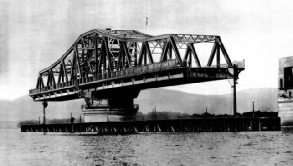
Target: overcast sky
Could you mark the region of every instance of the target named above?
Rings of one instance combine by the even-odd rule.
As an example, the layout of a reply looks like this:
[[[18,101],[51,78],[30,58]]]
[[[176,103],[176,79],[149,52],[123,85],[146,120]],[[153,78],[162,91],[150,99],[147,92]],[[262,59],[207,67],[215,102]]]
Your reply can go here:
[[[277,88],[278,64],[279,57],[293,56],[292,44],[293,40],[293,1],[283,1],[251,0],[241,1],[207,0],[203,1],[189,0],[164,0],[148,0],[146,9],[146,1],[139,0],[87,1],[46,0],[40,1],[18,1],[0,0],[0,99],[12,99],[28,94],[29,89],[35,88],[38,72],[52,64],[72,45],[79,35],[92,29],[104,29],[108,27],[115,29],[133,29],[146,33],[145,19],[147,11],[149,20],[147,33],[154,35],[173,33],[209,34],[220,35],[230,57],[232,61],[245,59],[246,69],[240,75],[238,90],[267,87]],[[219,94],[230,93],[230,85],[227,80],[209,83],[184,85],[170,88],[192,93],[209,94]]]

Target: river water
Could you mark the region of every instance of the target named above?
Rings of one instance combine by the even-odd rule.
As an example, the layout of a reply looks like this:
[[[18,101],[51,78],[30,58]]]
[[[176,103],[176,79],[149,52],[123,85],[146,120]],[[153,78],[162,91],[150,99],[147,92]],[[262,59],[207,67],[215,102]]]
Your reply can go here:
[[[93,165],[176,165],[270,165],[293,165],[293,131],[267,132],[216,132],[210,133],[206,132],[200,133],[144,133],[129,135],[103,136],[85,136],[75,135],[53,134],[42,135],[44,133],[22,133],[18,130],[0,130],[0,165],[4,166],[7,165],[35,166],[42,165]]]

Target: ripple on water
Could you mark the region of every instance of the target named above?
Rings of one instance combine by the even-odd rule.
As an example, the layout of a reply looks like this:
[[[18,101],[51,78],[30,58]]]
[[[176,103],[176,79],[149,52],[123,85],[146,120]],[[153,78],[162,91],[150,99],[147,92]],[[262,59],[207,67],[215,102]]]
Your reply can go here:
[[[293,132],[266,132],[214,133],[157,133],[151,134],[147,133],[134,135],[112,136],[79,136],[45,135],[34,133],[20,133],[19,130],[8,130],[10,131],[0,130],[0,163],[5,163],[2,165],[124,165],[222,165],[272,165],[280,163],[286,165],[293,165],[292,157],[293,147]]]

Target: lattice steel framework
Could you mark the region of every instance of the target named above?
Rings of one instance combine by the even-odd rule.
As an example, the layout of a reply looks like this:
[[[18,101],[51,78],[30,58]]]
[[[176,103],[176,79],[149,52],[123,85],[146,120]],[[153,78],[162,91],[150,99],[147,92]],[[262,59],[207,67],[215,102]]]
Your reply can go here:
[[[41,89],[43,88],[71,82],[76,82],[78,79],[96,77],[97,79],[99,75],[108,75],[114,72],[118,72],[127,69],[158,63],[162,63],[172,59],[176,61],[176,67],[191,67],[193,58],[197,68],[202,68],[202,65],[197,55],[194,44],[201,43],[214,43],[208,62],[206,66],[210,67],[216,55],[216,67],[219,68],[224,66],[220,62],[220,55],[222,54],[226,62],[225,67],[231,67],[232,65],[231,61],[221,40],[220,36],[185,34],[168,34],[156,36],[149,35],[133,30],[105,30],[95,29],[81,35],[62,57],[49,67],[42,70],[40,72],[37,80],[36,89]],[[155,62],[153,57],[156,53],[160,55],[159,61]],[[185,54],[181,57],[179,49],[185,49]],[[32,90],[30,93],[34,93]]]

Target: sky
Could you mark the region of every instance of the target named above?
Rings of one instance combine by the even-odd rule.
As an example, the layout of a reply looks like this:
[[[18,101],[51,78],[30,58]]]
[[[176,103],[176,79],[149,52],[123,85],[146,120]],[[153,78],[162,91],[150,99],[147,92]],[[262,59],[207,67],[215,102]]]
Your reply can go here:
[[[238,90],[257,88],[277,88],[278,78],[278,60],[282,57],[293,56],[292,44],[293,40],[293,1],[260,0],[256,1],[252,0],[241,1],[233,0],[207,0],[203,1],[193,0],[162,0],[158,1],[152,0],[108,0],[85,1],[61,0],[34,0],[18,1],[0,0],[0,99],[11,100],[28,94],[29,89],[35,88],[39,71],[49,66],[62,56],[81,34],[93,29],[101,29],[110,28],[114,29],[135,30],[154,35],[173,33],[182,34],[195,34],[220,35],[230,57],[232,61],[240,61],[245,60],[246,68],[240,75],[237,86]],[[190,93],[207,94],[223,94],[232,92],[228,80],[196,84],[182,85],[168,88]],[[145,19],[147,14],[149,22],[146,30]]]

